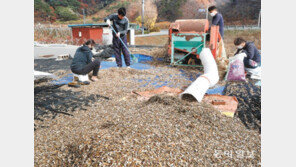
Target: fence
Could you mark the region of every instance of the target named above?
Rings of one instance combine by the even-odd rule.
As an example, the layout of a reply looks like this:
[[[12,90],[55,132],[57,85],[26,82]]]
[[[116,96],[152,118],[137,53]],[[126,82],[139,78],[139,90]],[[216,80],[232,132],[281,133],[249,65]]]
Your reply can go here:
[[[257,25],[248,25],[238,26],[234,25],[232,26],[224,26],[224,30],[262,30],[260,29],[262,28]]]
[[[71,29],[67,27],[52,27],[44,25],[35,25],[34,28],[34,41],[37,41],[41,43],[60,43],[73,44],[73,42],[71,40]]]

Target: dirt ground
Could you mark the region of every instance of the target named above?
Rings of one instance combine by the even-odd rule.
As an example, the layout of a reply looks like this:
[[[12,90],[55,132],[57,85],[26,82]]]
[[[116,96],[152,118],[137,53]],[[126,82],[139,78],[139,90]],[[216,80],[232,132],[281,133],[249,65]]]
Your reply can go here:
[[[238,37],[241,37],[248,41],[254,42],[256,47],[260,50],[261,50],[261,30],[247,30],[249,31],[243,30],[226,30],[224,36],[224,40],[226,52],[229,57],[234,55],[233,54],[236,52],[236,49],[233,43],[234,39]]]
[[[181,101],[177,96],[158,95],[153,97],[147,101],[138,101],[136,95],[131,95],[132,91],[142,91],[154,89],[154,82],[171,81],[169,86],[180,88],[187,86],[192,82],[181,77],[182,73],[179,68],[163,67],[145,70],[123,69],[113,68],[99,71],[100,81],[77,89],[66,86],[52,86],[45,84],[35,85],[35,132],[34,136],[35,160],[35,166],[46,166],[50,164],[54,166],[161,166],[250,166],[260,166],[261,152],[261,134],[256,130],[247,128],[238,116],[231,118],[222,115],[211,106],[203,103]],[[66,70],[60,70],[54,73],[61,76],[70,72]],[[196,69],[187,69],[187,73],[196,73]]]
[[[226,30],[224,36],[224,40],[226,52],[228,56],[233,56],[234,52],[235,54],[236,49],[233,43],[234,39],[238,37],[241,37],[248,41],[250,41],[254,42],[256,47],[259,49],[261,49],[261,31],[259,30],[247,30],[249,31],[243,30]],[[167,44],[168,40],[168,36],[166,35],[165,36],[161,36],[141,37],[136,37],[136,45],[159,45],[163,46]]]
[[[155,59],[151,63],[155,68],[144,70],[139,70],[123,68],[112,68],[99,71],[99,81],[79,88],[71,88],[66,85],[53,85],[48,82],[36,83],[34,87],[34,149],[35,153],[34,160],[35,166],[261,166],[261,92],[260,87],[256,87],[252,81],[240,83],[220,81],[219,84],[225,85],[225,94],[238,97],[239,105],[234,118],[226,117],[210,105],[204,103],[181,101],[178,96],[158,95],[144,101],[138,100],[138,96],[130,92],[135,91],[143,91],[155,89],[155,85],[167,84],[171,87],[183,89],[193,82],[187,78],[195,79],[202,70],[190,67],[170,67],[167,63],[157,58],[163,58],[165,47],[161,48],[131,48],[131,52],[152,55]],[[55,73],[59,78],[72,72],[67,68],[71,60],[66,60],[53,64],[56,61],[35,60],[35,69]],[[230,44],[237,35],[248,35],[242,32],[226,33],[227,38],[224,43]],[[257,39],[260,33],[249,33],[247,40]]]
[[[135,44],[138,45],[152,45],[163,46],[167,43],[168,39],[168,35],[162,35],[160,36],[141,37],[136,37],[135,40]]]

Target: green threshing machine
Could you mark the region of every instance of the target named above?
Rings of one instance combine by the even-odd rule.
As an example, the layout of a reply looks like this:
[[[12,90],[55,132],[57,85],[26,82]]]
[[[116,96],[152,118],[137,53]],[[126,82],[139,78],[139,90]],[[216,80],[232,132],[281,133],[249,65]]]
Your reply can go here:
[[[199,66],[201,66],[199,62],[199,55],[204,47],[210,48],[215,59],[218,45],[218,42],[221,38],[219,31],[219,26],[211,26],[211,30],[209,32],[209,24],[208,20],[204,19],[188,19],[186,20],[177,20],[170,25],[169,33],[169,37],[168,56],[170,60],[171,65]]]

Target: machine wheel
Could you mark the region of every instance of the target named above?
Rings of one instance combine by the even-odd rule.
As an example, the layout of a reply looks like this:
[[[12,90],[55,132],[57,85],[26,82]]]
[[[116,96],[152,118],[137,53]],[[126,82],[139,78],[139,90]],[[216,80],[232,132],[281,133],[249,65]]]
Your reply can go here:
[[[196,59],[198,58],[194,55],[191,55],[187,57],[183,63],[183,64],[194,65],[201,65],[201,63],[200,59]]]
[[[196,65],[195,60],[193,58],[189,58],[188,63],[188,65]]]
[[[170,63],[170,55],[166,54],[164,58],[164,62],[169,63]]]

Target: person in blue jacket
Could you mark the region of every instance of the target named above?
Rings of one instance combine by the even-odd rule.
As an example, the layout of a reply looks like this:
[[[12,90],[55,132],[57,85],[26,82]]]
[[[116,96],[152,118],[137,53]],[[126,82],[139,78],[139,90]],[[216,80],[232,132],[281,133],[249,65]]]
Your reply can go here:
[[[212,21],[212,25],[213,25],[219,26],[219,32],[223,40],[224,34],[224,22],[222,14],[218,12],[216,7],[214,6],[210,6],[208,9],[208,10],[210,14],[213,18]]]
[[[77,49],[73,59],[70,67],[72,72],[75,74],[81,75],[85,75],[93,71],[93,75],[91,79],[93,81],[98,81],[98,77],[97,77],[99,70],[100,66],[100,62],[98,59],[94,59],[93,56],[92,50],[95,45],[95,43],[93,39],[90,39],[84,43],[83,46],[82,46]]]
[[[247,57],[244,58],[244,64],[246,68],[256,68],[260,66],[261,66],[261,56],[259,50],[258,50],[253,42],[248,42],[242,38],[240,37],[239,37],[234,40],[234,44],[237,48],[237,53],[236,51],[235,55],[244,52],[242,53],[246,53]]]

